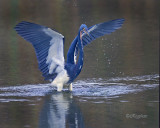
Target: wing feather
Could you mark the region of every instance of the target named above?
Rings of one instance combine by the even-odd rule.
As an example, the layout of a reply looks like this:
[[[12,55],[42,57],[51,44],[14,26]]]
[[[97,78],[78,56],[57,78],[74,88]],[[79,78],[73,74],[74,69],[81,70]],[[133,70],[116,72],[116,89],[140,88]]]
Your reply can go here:
[[[89,35],[85,33],[82,34],[82,40],[83,46],[87,46],[86,45],[91,43],[91,42],[97,38],[102,36],[106,34],[109,34],[120,28],[121,28],[121,27],[123,24],[125,20],[123,19],[115,19],[117,20],[113,20],[106,22],[94,25],[88,28],[90,29],[88,29]],[[76,45],[74,55],[74,60],[76,60],[76,59],[78,52],[78,45]],[[75,62],[77,61],[73,61]]]
[[[97,38],[102,36],[106,34],[109,34],[120,28],[121,28],[122,24],[123,26],[124,20],[125,19],[115,19],[117,20],[113,20],[106,22],[98,24],[92,26],[88,29],[89,35],[88,35],[85,33],[82,34],[82,41],[84,46],[90,43]]]
[[[20,35],[26,40],[32,44],[35,50],[38,62],[39,68],[46,80],[51,79],[53,80],[59,72],[63,71],[64,69],[64,50],[63,52],[64,37],[63,35],[47,27],[32,23],[24,21],[23,21],[16,25],[15,29],[19,35]]]

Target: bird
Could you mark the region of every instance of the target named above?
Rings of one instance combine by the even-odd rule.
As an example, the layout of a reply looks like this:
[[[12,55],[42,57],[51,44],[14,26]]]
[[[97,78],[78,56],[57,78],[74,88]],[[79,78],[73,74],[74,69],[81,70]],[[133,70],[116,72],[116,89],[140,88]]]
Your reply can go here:
[[[65,85],[69,85],[68,86],[69,91],[73,91],[73,87],[72,85],[73,81],[77,78],[81,71],[83,66],[84,54],[84,47],[89,44],[94,40],[99,37],[109,34],[120,28],[123,24],[125,20],[126,19],[122,18],[120,19],[116,19],[93,25],[93,26],[89,27],[88,28],[86,24],[81,24],[79,28],[77,36],[75,37],[70,46],[68,51],[66,61],[64,58],[64,45],[65,39],[63,35],[58,32],[54,29],[49,28],[45,26],[26,21],[22,21],[15,26],[14,28],[17,33],[24,39],[32,44],[35,50],[36,56],[37,57],[39,70],[42,72],[42,76],[44,77],[44,80],[49,80],[51,83],[51,85],[56,87],[58,92],[62,92],[64,84]]]

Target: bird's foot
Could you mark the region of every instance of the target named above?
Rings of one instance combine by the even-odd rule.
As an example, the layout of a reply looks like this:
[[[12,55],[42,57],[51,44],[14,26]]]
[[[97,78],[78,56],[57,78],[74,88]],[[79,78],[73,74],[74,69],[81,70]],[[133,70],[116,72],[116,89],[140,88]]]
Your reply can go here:
[[[63,88],[63,84],[58,84],[57,87],[57,91],[60,92],[61,92]]]
[[[72,83],[69,85],[69,91],[72,91],[73,90]]]

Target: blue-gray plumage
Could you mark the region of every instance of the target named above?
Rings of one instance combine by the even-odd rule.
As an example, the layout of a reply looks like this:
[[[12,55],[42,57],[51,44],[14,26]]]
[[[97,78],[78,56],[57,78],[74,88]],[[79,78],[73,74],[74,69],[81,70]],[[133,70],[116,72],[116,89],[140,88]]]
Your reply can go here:
[[[118,19],[98,24],[92,26],[88,28],[84,23],[80,26],[78,34],[71,44],[67,54],[67,59],[65,63],[63,47],[64,47],[64,36],[61,34],[47,27],[40,25],[24,21],[23,21],[16,25],[15,29],[19,35],[20,35],[26,40],[32,44],[35,50],[38,62],[39,68],[42,73],[43,77],[44,75],[45,80],[50,80],[52,81],[51,85],[57,86],[57,91],[61,91],[63,89],[63,85],[66,84],[70,84],[70,90],[72,90],[72,84],[71,84],[77,77],[81,71],[83,66],[83,56],[84,58],[83,47],[86,45],[90,43],[97,38],[106,34],[109,34],[120,28],[124,22],[124,19]],[[77,62],[76,63],[76,58],[79,53],[79,57]]]

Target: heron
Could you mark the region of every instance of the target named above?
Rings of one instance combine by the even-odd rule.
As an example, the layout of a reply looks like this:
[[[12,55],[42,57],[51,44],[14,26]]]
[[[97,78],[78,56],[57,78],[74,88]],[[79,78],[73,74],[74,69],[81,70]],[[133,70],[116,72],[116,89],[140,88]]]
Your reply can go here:
[[[84,24],[81,25],[79,29],[78,34],[74,39],[71,44],[68,51],[66,61],[64,58],[64,36],[55,30],[41,25],[26,21],[22,21],[16,25],[14,29],[15,29],[18,34],[24,38],[24,39],[32,44],[35,50],[38,62],[38,66],[45,80],[47,80],[51,81],[51,85],[56,87],[58,92],[62,92],[64,84],[69,86],[69,90],[72,91],[72,84],[73,82],[81,72],[83,65],[84,56],[84,52],[83,48],[97,38],[107,34],[109,34],[120,28],[123,24],[125,20],[122,17],[121,19],[117,19],[108,21],[102,23],[96,24],[90,27],[86,27],[88,26]]]

